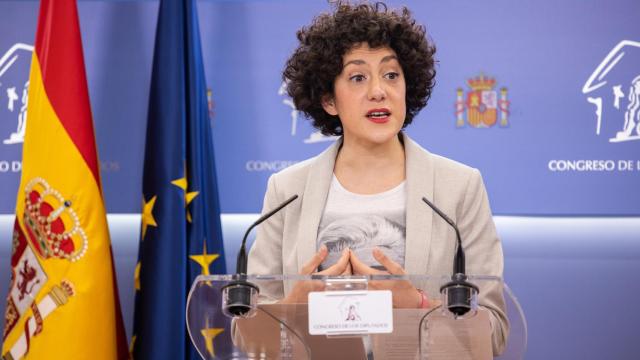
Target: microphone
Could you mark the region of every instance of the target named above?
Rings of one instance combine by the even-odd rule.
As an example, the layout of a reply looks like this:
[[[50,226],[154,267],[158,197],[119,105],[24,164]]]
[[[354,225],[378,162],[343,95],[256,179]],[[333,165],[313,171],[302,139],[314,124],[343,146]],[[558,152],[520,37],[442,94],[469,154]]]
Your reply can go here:
[[[450,282],[446,283],[440,288],[440,292],[444,294],[446,299],[445,304],[446,308],[452,313],[457,316],[463,316],[472,309],[472,299],[479,291],[478,287],[471,283],[467,282],[467,277],[465,271],[465,256],[459,231],[455,223],[438,208],[425,197],[421,199],[455,230],[457,241],[457,249],[453,263],[453,273]]]
[[[263,215],[254,222],[245,232],[240,249],[238,253],[237,259],[235,280],[222,287],[222,312],[229,317],[252,317],[255,313],[257,302],[257,296],[259,292],[259,288],[246,280],[248,261],[248,257],[246,251],[246,241],[251,230],[274,215],[299,197],[294,195],[279,205],[279,206]]]

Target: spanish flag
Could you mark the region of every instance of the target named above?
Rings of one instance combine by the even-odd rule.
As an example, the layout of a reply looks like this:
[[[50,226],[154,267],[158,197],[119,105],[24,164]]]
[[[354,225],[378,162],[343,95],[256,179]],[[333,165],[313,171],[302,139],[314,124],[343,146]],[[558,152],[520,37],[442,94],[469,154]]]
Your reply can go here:
[[[74,0],[42,0],[29,80],[28,121],[23,150],[22,176],[17,197],[11,261],[12,275],[5,316],[2,353],[3,359],[127,359],[126,341],[120,310],[101,186],[99,168],[90,108],[76,4]]]

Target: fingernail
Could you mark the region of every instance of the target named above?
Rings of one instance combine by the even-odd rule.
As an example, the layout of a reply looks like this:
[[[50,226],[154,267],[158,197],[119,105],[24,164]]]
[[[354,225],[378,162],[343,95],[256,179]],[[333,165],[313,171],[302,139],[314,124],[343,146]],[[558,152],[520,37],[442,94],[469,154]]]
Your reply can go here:
[[[327,249],[326,245],[323,244],[323,246],[322,244],[319,250],[321,252],[325,252],[329,250]]]

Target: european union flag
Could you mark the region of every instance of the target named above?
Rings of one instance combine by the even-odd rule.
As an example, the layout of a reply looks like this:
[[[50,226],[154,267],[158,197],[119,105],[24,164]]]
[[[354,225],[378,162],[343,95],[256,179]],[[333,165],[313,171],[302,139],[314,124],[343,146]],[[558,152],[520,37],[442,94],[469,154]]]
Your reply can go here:
[[[226,273],[225,267],[211,129],[202,57],[196,4],[195,0],[161,0],[160,4],[155,44],[147,128],[143,183],[142,216],[138,263],[136,267],[136,299],[132,351],[135,359],[199,359],[198,353],[191,344],[185,323],[185,310],[187,295],[193,280],[200,274]],[[226,330],[219,324],[220,329],[210,329],[217,333]]]

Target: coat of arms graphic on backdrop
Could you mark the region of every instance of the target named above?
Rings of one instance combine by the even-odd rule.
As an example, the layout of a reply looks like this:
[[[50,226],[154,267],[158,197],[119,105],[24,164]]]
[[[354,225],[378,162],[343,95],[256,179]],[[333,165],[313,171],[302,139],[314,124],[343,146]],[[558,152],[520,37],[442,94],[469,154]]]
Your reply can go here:
[[[477,128],[488,128],[493,126],[498,122],[500,127],[508,127],[509,123],[508,119],[510,102],[507,99],[507,88],[503,86],[500,90],[500,94],[494,89],[496,85],[496,79],[481,74],[477,77],[468,79],[467,84],[471,89],[465,94],[462,88],[457,88],[457,97],[455,105],[456,123],[456,127],[461,128],[467,124],[472,127]]]

